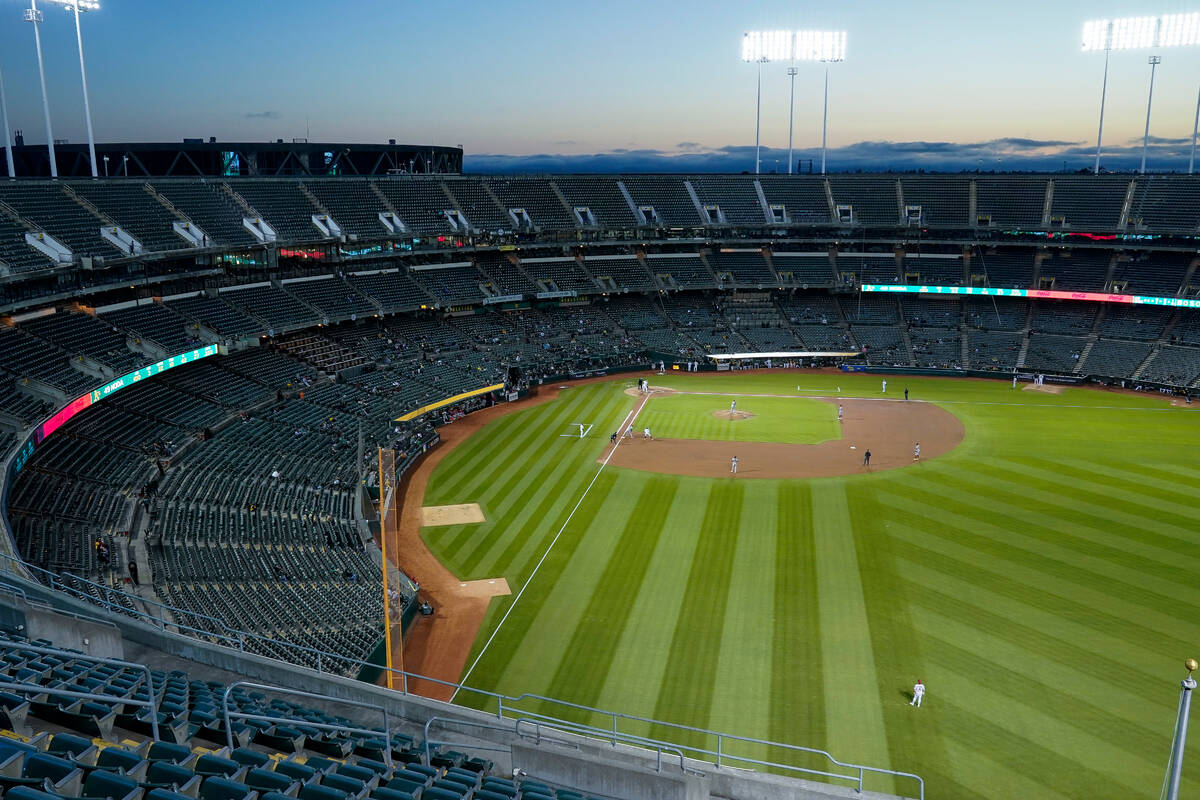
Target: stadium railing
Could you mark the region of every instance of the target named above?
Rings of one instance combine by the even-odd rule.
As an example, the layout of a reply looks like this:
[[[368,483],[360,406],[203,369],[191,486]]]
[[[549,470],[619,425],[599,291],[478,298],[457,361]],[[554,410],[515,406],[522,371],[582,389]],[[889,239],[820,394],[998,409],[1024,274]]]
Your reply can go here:
[[[862,792],[868,774],[889,776],[916,781],[919,799],[924,799],[924,780],[916,774],[840,761],[824,750],[741,736],[590,707],[533,694],[510,696],[395,668],[389,668],[248,632],[235,630],[214,618],[189,612],[71,576],[72,582],[93,586],[111,600],[101,600],[64,583],[59,576],[8,555],[0,554],[0,581],[8,589],[10,576],[42,575],[48,588],[101,607],[122,617],[148,624],[170,637],[193,633],[187,639],[208,639],[212,645],[248,653],[247,642],[260,639],[289,650],[314,656],[316,673],[341,676],[342,672],[325,668],[332,663],[359,669],[370,667],[391,673],[399,680],[402,694],[409,694],[409,680],[426,682],[464,693],[479,702],[463,704],[513,722],[513,732],[519,734],[521,726],[533,726],[535,733],[542,728],[604,741],[615,747],[621,744],[655,752],[660,765],[663,754],[679,755],[686,771],[686,757],[728,766],[736,762],[780,771],[795,777],[810,776],[850,782]],[[851,774],[755,758],[730,751],[729,744],[771,748],[818,757]],[[715,743],[715,749],[648,737],[621,730],[622,723],[660,728],[700,736]],[[521,702],[534,702],[608,719],[606,727],[594,726],[519,707]],[[221,630],[207,631],[137,610],[132,601],[167,611],[213,621]],[[114,619],[97,616],[94,621],[110,624]],[[290,662],[292,668],[302,668]]]

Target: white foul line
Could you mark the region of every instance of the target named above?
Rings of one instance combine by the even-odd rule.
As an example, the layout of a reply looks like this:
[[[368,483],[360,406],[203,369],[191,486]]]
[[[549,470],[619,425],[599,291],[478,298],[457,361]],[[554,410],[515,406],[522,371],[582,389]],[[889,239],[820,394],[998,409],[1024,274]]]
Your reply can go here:
[[[603,470],[608,464],[617,447],[625,440],[619,435],[616,443],[601,463],[599,468],[553,539],[518,592],[471,665],[462,677],[449,701],[453,701],[481,659],[544,562]],[[637,406],[628,414],[617,430],[620,435],[634,422],[651,395],[647,394]]]

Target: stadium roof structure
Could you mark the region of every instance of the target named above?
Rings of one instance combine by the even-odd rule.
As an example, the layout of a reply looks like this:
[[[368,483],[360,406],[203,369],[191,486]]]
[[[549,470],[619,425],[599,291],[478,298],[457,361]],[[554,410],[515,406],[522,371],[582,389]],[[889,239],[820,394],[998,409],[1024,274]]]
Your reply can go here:
[[[265,142],[221,142],[212,139],[186,139],[178,143],[96,143],[96,153],[100,176],[161,177],[302,176],[417,174],[458,174],[462,172],[463,152],[462,147],[384,143],[333,143],[302,140]],[[13,151],[17,177],[50,177],[48,149],[44,144],[24,144],[18,133]],[[87,144],[55,143],[60,177],[91,177]],[[8,177],[5,159],[0,156],[0,176]]]

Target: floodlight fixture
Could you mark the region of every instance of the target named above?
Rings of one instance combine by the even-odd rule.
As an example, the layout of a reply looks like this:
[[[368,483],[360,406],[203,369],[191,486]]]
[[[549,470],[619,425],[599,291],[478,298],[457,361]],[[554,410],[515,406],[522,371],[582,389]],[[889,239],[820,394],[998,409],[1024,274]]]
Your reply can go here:
[[[1094,173],[1099,173],[1107,83],[1108,62],[1111,51],[1183,46],[1194,46],[1200,44],[1200,12],[1093,20],[1084,23],[1082,34],[1082,52],[1105,52],[1105,62],[1094,169]],[[1150,103],[1148,99],[1147,131],[1144,137],[1142,168],[1144,172]],[[1153,61],[1150,92],[1152,96],[1154,69],[1157,63]]]
[[[74,14],[82,84],[85,118],[87,129],[91,173],[93,178],[98,177],[96,155],[86,76],[80,21],[80,13],[99,10],[100,4],[95,0],[43,0],[61,6]]]
[[[751,31],[744,34],[742,50],[742,60],[748,62],[761,62],[787,60],[792,59],[793,32],[786,30],[774,30],[772,31]]]
[[[846,31],[799,30],[795,32],[794,49],[794,60],[803,61],[838,62],[845,60],[847,35]]]

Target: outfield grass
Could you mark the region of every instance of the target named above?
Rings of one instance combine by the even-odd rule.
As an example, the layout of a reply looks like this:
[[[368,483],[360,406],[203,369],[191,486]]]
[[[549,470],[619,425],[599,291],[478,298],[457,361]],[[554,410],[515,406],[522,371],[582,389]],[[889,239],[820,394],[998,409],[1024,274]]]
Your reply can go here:
[[[662,720],[828,750],[840,759],[916,772],[925,777],[930,798],[1154,798],[1164,775],[1184,657],[1200,653],[1200,464],[1200,412],[1169,408],[1162,398],[1073,389],[1058,395],[1013,390],[1002,382],[891,378],[888,393],[937,402],[963,420],[967,439],[956,451],[921,465],[869,475],[802,481],[702,479],[606,468],[596,475],[607,438],[637,401],[618,383],[573,387],[558,400],[494,422],[438,465],[426,503],[480,502],[489,520],[484,524],[426,530],[427,542],[464,580],[500,576],[520,588],[561,529],[561,535],[469,677],[470,686],[514,695],[528,692]],[[782,394],[879,395],[879,380],[868,375],[734,374],[658,378],[684,390]],[[712,748],[704,736],[625,722],[622,729]],[[1182,796],[1200,793],[1200,740],[1191,737]],[[598,434],[585,440],[557,437],[563,422],[594,420]],[[477,654],[514,599],[496,599],[476,646]],[[924,709],[911,709],[905,694],[919,676],[929,687]],[[742,753],[817,766],[816,762],[766,748],[742,748]],[[599,717],[541,703],[538,710],[604,725]],[[867,788],[909,790],[911,784],[882,780]]]
[[[638,418],[638,427],[649,426],[655,438],[664,438],[743,442],[773,442],[809,444],[840,438],[836,405],[811,399],[791,398],[676,394],[652,397]],[[747,412],[753,416],[741,419],[730,419],[714,416],[714,412],[727,412],[732,401],[736,401],[738,412]]]

